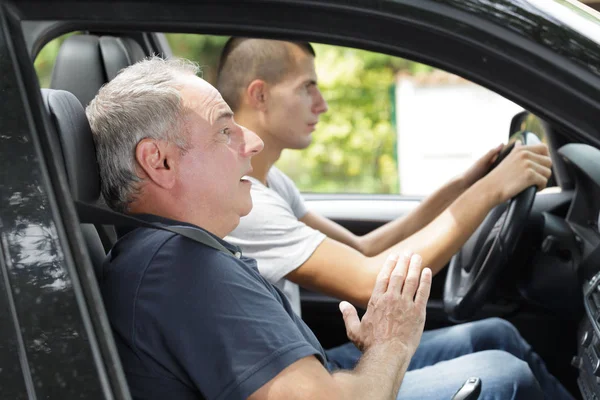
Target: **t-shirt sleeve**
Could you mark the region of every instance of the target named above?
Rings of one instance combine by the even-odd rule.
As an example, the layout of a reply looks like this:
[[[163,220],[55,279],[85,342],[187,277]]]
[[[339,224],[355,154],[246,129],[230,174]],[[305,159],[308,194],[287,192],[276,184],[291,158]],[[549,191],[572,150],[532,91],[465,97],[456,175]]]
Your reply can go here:
[[[322,361],[321,353],[307,339],[276,297],[277,293],[270,290],[257,273],[228,255],[213,252],[209,260],[204,253],[194,255],[193,243],[188,249],[185,261],[180,263],[182,246],[169,248],[168,243],[158,257],[165,259],[155,261],[160,265],[167,260],[173,268],[149,268],[144,279],[146,283],[143,287],[152,288],[161,287],[160,291],[142,289],[138,296],[139,313],[146,311],[157,318],[157,331],[162,332],[163,338],[143,338],[144,330],[139,328],[140,342],[162,340],[172,355],[172,360],[207,399],[245,399],[288,366],[304,357],[315,355]],[[178,260],[177,265],[173,265],[173,260]]]
[[[290,206],[296,218],[301,219],[308,211],[303,198],[299,190],[292,180],[286,175],[275,167],[272,167],[269,176],[269,182],[271,186]]]
[[[292,210],[292,206],[277,193],[266,187],[253,184],[252,193],[253,207],[250,213],[241,219],[237,228],[225,239],[240,247],[244,255],[257,260],[260,273],[269,281],[275,284],[291,272],[306,262],[325,238],[324,234],[309,227],[298,219]]]

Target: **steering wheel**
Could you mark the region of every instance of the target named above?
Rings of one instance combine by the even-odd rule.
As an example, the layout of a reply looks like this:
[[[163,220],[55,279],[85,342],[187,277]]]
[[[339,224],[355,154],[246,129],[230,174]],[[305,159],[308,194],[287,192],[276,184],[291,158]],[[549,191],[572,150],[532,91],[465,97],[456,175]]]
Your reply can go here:
[[[501,272],[509,260],[509,255],[513,253],[520,236],[527,222],[534,201],[537,188],[533,186],[524,190],[509,201],[497,206],[490,211],[482,223],[462,247],[458,253],[453,256],[450,262],[445,283],[443,299],[445,311],[451,320],[464,321],[470,317],[483,305],[486,298],[494,287]],[[528,132],[518,134],[518,138],[524,144],[536,144],[541,142],[535,134]]]

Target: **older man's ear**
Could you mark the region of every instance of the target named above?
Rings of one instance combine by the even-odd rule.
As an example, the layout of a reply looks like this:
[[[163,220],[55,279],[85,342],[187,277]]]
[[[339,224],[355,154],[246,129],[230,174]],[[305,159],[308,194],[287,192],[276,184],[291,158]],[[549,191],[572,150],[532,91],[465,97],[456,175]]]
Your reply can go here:
[[[167,190],[173,188],[176,182],[176,155],[181,154],[173,151],[172,147],[177,147],[168,144],[162,141],[158,141],[147,138],[140,141],[136,146],[135,155],[138,165],[138,169],[140,173],[140,178],[152,181],[156,185]]]

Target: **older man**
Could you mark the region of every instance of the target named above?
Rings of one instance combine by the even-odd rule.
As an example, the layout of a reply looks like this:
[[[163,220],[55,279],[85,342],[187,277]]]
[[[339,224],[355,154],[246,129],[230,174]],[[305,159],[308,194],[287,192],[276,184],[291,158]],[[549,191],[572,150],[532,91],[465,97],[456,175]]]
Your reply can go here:
[[[242,177],[250,172],[250,158],[262,150],[262,141],[252,132],[235,124],[232,111],[213,87],[196,76],[197,68],[190,63],[152,58],[125,69],[100,91],[87,110],[98,152],[103,192],[110,207],[167,226],[184,226],[204,232],[227,249],[223,252],[169,231],[139,228],[122,236],[108,255],[100,284],[120,355],[134,399],[378,399],[401,398],[449,398],[470,375],[482,377],[484,391],[506,398],[541,398],[538,384],[525,363],[503,352],[489,352],[465,357],[405,374],[422,332],[431,281],[431,270],[422,268],[420,256],[388,257],[381,268],[365,316],[359,321],[355,310],[348,302],[340,305],[349,336],[365,353],[353,371],[327,371],[325,353],[312,332],[293,311],[285,296],[259,275],[254,260],[243,257],[238,248],[222,240],[251,209],[250,184]],[[456,364],[469,365],[457,374]]]

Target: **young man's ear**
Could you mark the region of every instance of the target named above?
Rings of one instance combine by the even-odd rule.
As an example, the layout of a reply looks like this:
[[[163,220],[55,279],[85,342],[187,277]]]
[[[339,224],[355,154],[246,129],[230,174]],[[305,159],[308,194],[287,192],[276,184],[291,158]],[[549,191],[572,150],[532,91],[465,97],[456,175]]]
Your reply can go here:
[[[135,150],[135,155],[137,163],[143,175],[148,179],[152,181],[157,185],[165,189],[170,189],[174,186],[176,178],[173,164],[175,160],[173,157],[172,146],[164,142],[157,141],[153,139],[145,138],[138,143]]]
[[[251,82],[247,88],[246,92],[248,99],[248,101],[252,107],[256,109],[263,110],[266,108],[266,104],[268,92],[268,88],[266,82],[260,79],[256,79]]]

